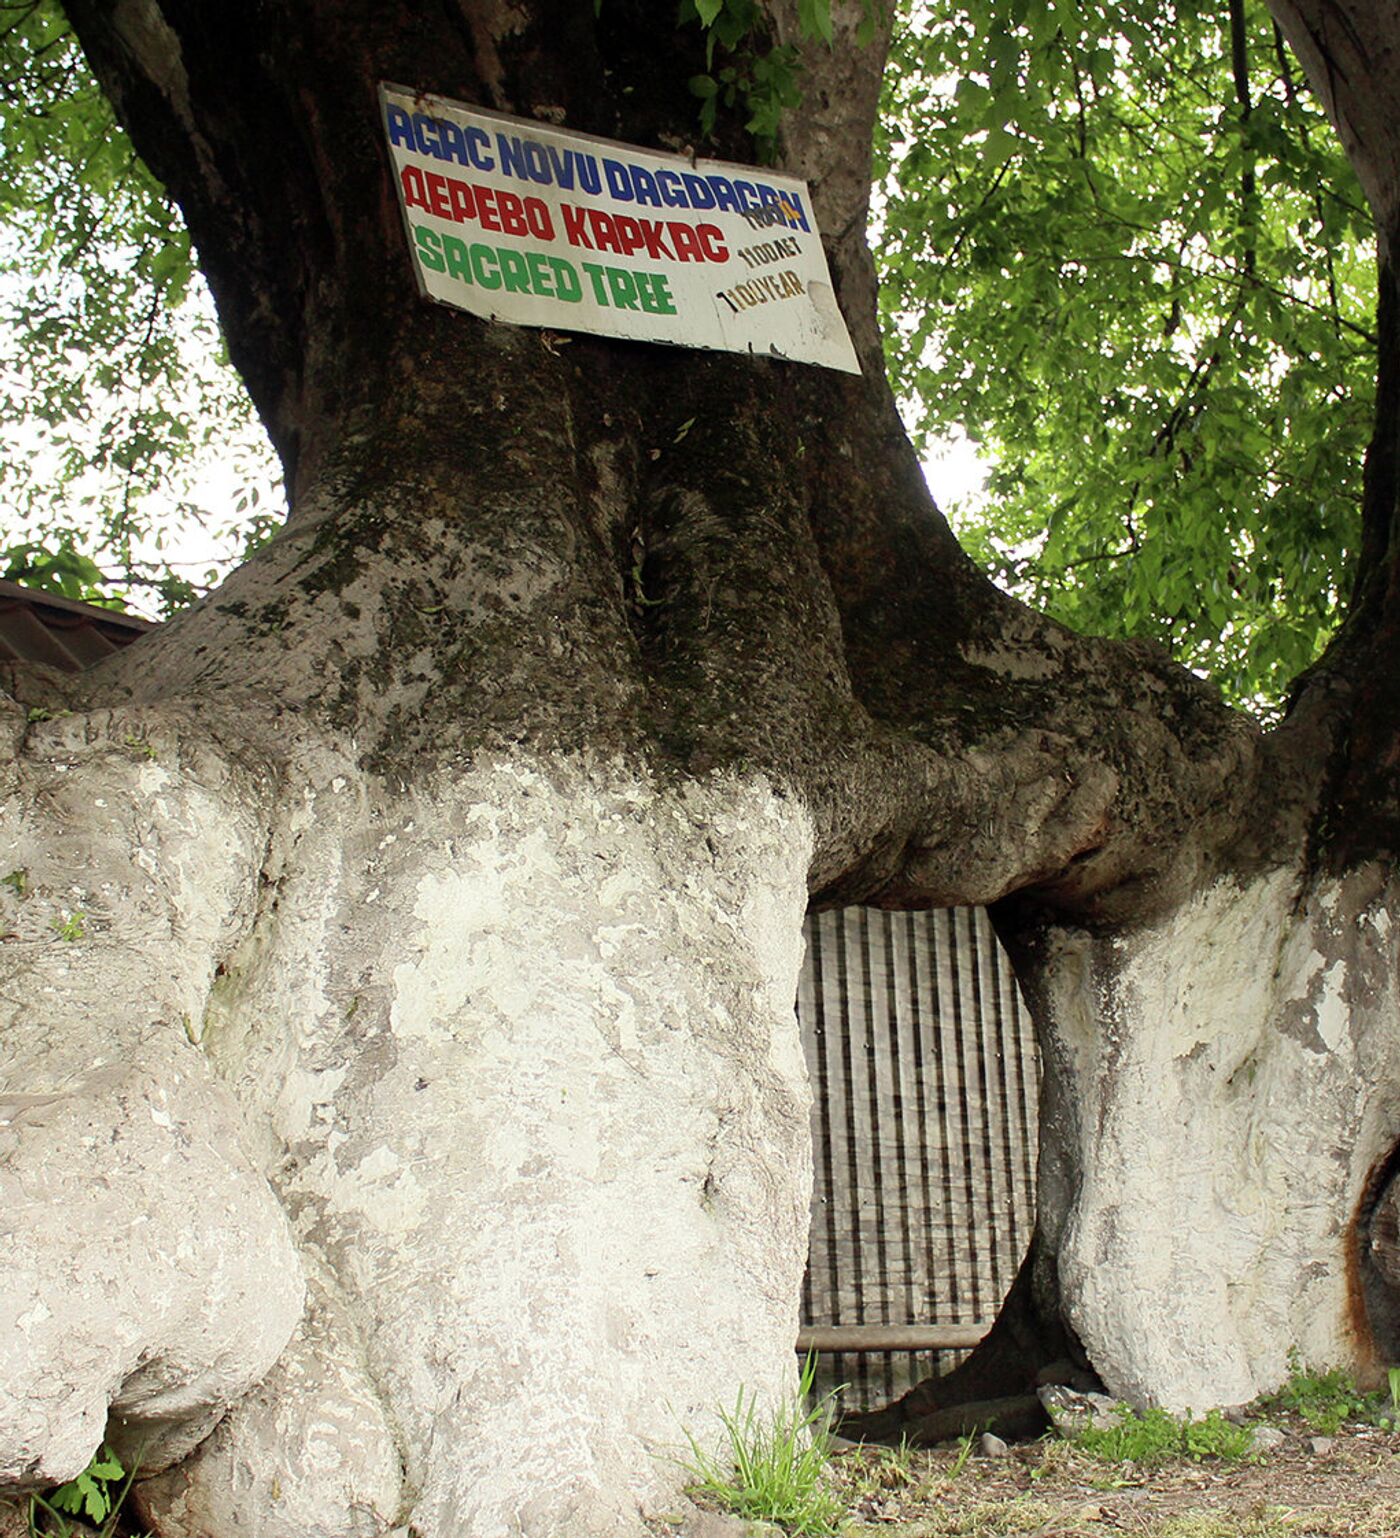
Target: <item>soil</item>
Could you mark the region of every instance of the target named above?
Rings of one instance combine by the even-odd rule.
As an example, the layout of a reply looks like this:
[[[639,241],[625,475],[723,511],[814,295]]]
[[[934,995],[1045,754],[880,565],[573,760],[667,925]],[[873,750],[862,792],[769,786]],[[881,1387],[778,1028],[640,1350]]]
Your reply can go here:
[[[851,1521],[842,1538],[1104,1538],[1109,1534],[1149,1538],[1400,1538],[1400,1434],[1350,1423],[1328,1439],[1294,1415],[1275,1410],[1262,1421],[1286,1434],[1282,1445],[1251,1461],[1173,1459],[1148,1465],[1107,1462],[1054,1437],[1013,1446],[998,1457],[954,1446],[900,1455],[876,1449],[846,1448],[833,1459],[837,1477],[851,1502]]]

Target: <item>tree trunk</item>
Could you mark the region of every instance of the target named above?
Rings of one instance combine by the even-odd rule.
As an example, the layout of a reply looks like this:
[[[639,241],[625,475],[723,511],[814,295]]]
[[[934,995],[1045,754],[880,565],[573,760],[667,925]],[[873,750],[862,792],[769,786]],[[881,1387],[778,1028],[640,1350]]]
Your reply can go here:
[[[861,5],[838,6],[838,47],[809,50],[803,103],[786,124],[785,168],[807,177],[865,376],[491,325],[417,300],[383,151],[375,91],[383,79],[645,145],[689,142],[704,40],[647,0],[403,8],[356,3],[207,7],[188,0],[70,0],[72,20],[141,151],[184,206],[239,363],[288,469],[289,527],[208,600],[90,675],[65,701],[52,679],[17,678],[6,830],[26,895],[12,894],[8,1115],[16,1235],[37,1234],[7,1291],[18,1393],[0,1402],[0,1476],[13,1485],[70,1477],[87,1461],[109,1406],[122,1448],[143,1450],[142,1516],[161,1533],[624,1535],[677,1508],[684,1430],[706,1439],[742,1384],[768,1401],[789,1391],[806,1234],[808,1097],[792,1009],[808,899],[929,906],[1009,897],[1047,1046],[1047,1135],[1034,1308],[1077,1329],[1103,1376],[1142,1398],[1223,1400],[1278,1378],[1287,1345],[1347,1350],[1344,1228],[1373,1149],[1395,1135],[1383,1012],[1341,979],[1383,967],[1385,872],[1348,853],[1336,869],[1303,843],[1339,718],[1333,683],[1285,753],[1149,647],[1084,641],[1011,603],[970,568],[929,501],[881,374],[863,213],[882,44],[858,45]],[[1172,950],[1219,933],[1281,958],[1278,979],[1203,953],[1173,971]],[[1323,1315],[1251,1301],[1293,1264]],[[89,1217],[108,1188],[132,1219],[119,1241]],[[1182,1226],[1166,1259],[1151,1242],[1164,1209]],[[1305,1104],[1323,1134],[1303,1159],[1295,1126]],[[746,156],[738,120],[727,120],[720,152]],[[53,1224],[76,1230],[58,1267]]]
[[[1274,9],[1334,120],[1371,200],[1380,240],[1378,413],[1366,469],[1361,558],[1346,620],[1327,654],[1297,685],[1287,719],[1253,759],[1255,808],[1186,896],[1123,923],[1048,905],[1031,891],[1012,896],[997,909],[1041,1038],[1043,1068],[1038,1232],[1027,1267],[996,1333],[957,1375],[920,1385],[873,1424],[881,1438],[912,1436],[964,1393],[1013,1392],[1033,1383],[1041,1366],[1077,1344],[1112,1393],[1181,1410],[1245,1402],[1283,1381],[1292,1351],[1313,1365],[1342,1364],[1373,1386],[1400,1356],[1400,1273],[1393,1260],[1395,1170],[1400,1157],[1400,1067],[1396,1049],[1397,803],[1397,466],[1400,462],[1400,292],[1394,259],[1400,195],[1393,8],[1367,3],[1274,3]]]

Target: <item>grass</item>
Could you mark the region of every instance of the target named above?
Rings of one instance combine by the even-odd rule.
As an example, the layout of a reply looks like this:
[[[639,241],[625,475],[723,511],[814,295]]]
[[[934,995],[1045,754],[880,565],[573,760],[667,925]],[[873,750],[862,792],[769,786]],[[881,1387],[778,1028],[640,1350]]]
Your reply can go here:
[[[830,1427],[834,1393],[809,1404],[815,1370],[815,1357],[809,1357],[802,1373],[795,1402],[760,1418],[755,1397],[740,1389],[733,1410],[720,1412],[725,1444],[723,1455],[711,1454],[687,1431],[690,1458],[679,1461],[691,1480],[691,1491],[736,1516],[779,1523],[795,1538],[829,1538],[842,1528],[847,1505],[829,1481]]]
[[[877,1495],[884,1492],[908,1490],[920,1481],[916,1471],[914,1451],[907,1442],[902,1442],[898,1448],[871,1446],[863,1450],[863,1455],[856,1463],[854,1476],[851,1482],[851,1492],[856,1498]]]
[[[1394,1538],[1394,1508],[1380,1514],[1315,1510],[1304,1512],[1263,1505],[1248,1513],[1228,1511],[1189,1511],[1152,1516],[1145,1513],[1127,1520],[1131,1523],[1104,1522],[1093,1506],[1054,1503],[1036,1499],[1021,1499],[1014,1502],[992,1502],[932,1512],[926,1517],[896,1524],[883,1523],[849,1528],[847,1538],[1113,1538],[1129,1532],[1136,1538],[1335,1538]]]
[[[1208,1464],[1178,1453],[1140,1464],[1108,1464],[1065,1439],[1022,1445],[1003,1458],[974,1456],[955,1477],[956,1446],[915,1452],[908,1485],[890,1489],[861,1466],[876,1459],[869,1448],[838,1453],[833,1466],[851,1507],[851,1520],[842,1538],[1128,1538],[1328,1538],[1396,1538],[1400,1527],[1400,1438],[1359,1427],[1325,1460],[1310,1454],[1296,1431],[1288,1454],[1262,1461]]]
[[[927,1520],[896,1527],[880,1526],[892,1538],[1109,1538],[1112,1531],[1087,1510],[1039,1501],[1027,1501],[1014,1504],[990,1503],[934,1515]],[[1136,1538],[1315,1538],[1319,1530],[1294,1513],[1281,1508],[1244,1515],[1228,1512],[1191,1512],[1141,1519],[1129,1529]],[[1357,1538],[1378,1538],[1387,1528],[1360,1529]],[[873,1529],[854,1529],[849,1538],[866,1538]]]
[[[1252,1455],[1253,1433],[1249,1427],[1233,1425],[1217,1409],[1198,1420],[1188,1416],[1180,1421],[1163,1410],[1150,1408],[1138,1414],[1125,1408],[1117,1425],[1109,1427],[1088,1427],[1073,1439],[1076,1446],[1097,1457],[1114,1462],[1150,1463],[1180,1456],[1195,1461],[1209,1457],[1238,1462]]]
[[[1103,1538],[1130,1531],[1134,1538],[1395,1538],[1400,1532],[1400,1368],[1391,1370],[1388,1393],[1364,1394],[1343,1372],[1307,1372],[1295,1357],[1289,1381],[1279,1393],[1253,1407],[1251,1421],[1281,1410],[1296,1418],[1282,1451],[1255,1454],[1252,1425],[1238,1425],[1218,1411],[1178,1420],[1163,1410],[1120,1410],[1120,1423],[1014,1450],[1009,1457],[982,1458],[973,1435],[944,1450],[847,1449],[832,1456],[829,1399],[809,1404],[813,1363],[804,1368],[800,1398],[787,1409],[761,1421],[754,1398],[741,1391],[733,1410],[721,1416],[726,1442],[718,1454],[707,1453],[689,1434],[691,1494],[740,1518],[773,1522],[794,1538]],[[1341,1440],[1324,1454],[1310,1452],[1297,1423]],[[1201,1472],[1205,1462],[1223,1465],[1214,1477]]]
[[[969,1432],[958,1439],[958,1452],[950,1471],[950,1478],[956,1479],[965,1469],[972,1455],[977,1438],[977,1432]]]
[[[1340,1369],[1319,1373],[1305,1368],[1296,1351],[1290,1354],[1290,1378],[1280,1391],[1261,1402],[1266,1407],[1277,1407],[1294,1412],[1320,1434],[1333,1436],[1348,1422],[1395,1428],[1400,1426],[1400,1368],[1390,1368],[1388,1374],[1388,1393],[1364,1393],[1356,1387],[1350,1376]]]

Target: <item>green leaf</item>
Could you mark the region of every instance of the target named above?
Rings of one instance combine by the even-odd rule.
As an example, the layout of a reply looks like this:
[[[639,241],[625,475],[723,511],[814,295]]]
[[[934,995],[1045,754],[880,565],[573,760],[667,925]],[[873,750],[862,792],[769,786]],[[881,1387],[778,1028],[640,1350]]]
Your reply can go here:
[[[1189,666],[1210,668],[1238,702],[1274,711],[1287,674],[1315,656],[1349,586],[1358,537],[1361,473],[1374,393],[1374,251],[1361,194],[1324,116],[1305,91],[1281,92],[1271,17],[1255,0],[1246,8],[1256,112],[1246,136],[1234,112],[1227,13],[1183,0],[1088,9],[1038,0],[979,0],[926,25],[905,5],[893,45],[875,164],[889,167],[876,239],[890,375],[919,441],[960,431],[979,440],[993,467],[986,490],[957,509],[958,535],[1015,593],[1081,630],[1161,635]],[[1267,194],[1242,192],[1247,153]]]
[[[105,1443],[89,1466],[88,1472],[93,1478],[110,1482],[122,1479],[126,1472],[121,1462]]]
[[[164,519],[188,525],[206,521],[186,495],[201,446],[218,438],[252,459],[249,472],[268,485],[275,476],[266,437],[255,427],[247,395],[230,370],[180,216],[115,124],[105,99],[91,78],[56,0],[19,7],[0,30],[0,67],[8,87],[0,112],[0,157],[6,167],[0,198],[7,236],[0,266],[24,278],[0,289],[0,368],[25,387],[0,393],[0,470],[11,549],[23,539],[50,557],[81,550],[90,564],[49,559],[16,576],[77,598],[112,602],[133,588],[155,593],[173,572],[144,555]],[[224,539],[230,560],[255,530],[251,522]]]
[[[829,44],[834,40],[833,23],[831,13],[831,0],[798,0],[797,8],[800,31],[804,36],[818,38]]]

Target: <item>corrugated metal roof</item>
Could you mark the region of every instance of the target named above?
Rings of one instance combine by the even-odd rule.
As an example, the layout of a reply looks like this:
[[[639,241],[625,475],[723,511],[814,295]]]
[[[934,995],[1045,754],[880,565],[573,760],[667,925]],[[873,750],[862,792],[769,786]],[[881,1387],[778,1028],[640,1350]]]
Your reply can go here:
[[[154,627],[151,621],[0,580],[0,661],[41,663],[68,672],[79,672],[112,654]]]

